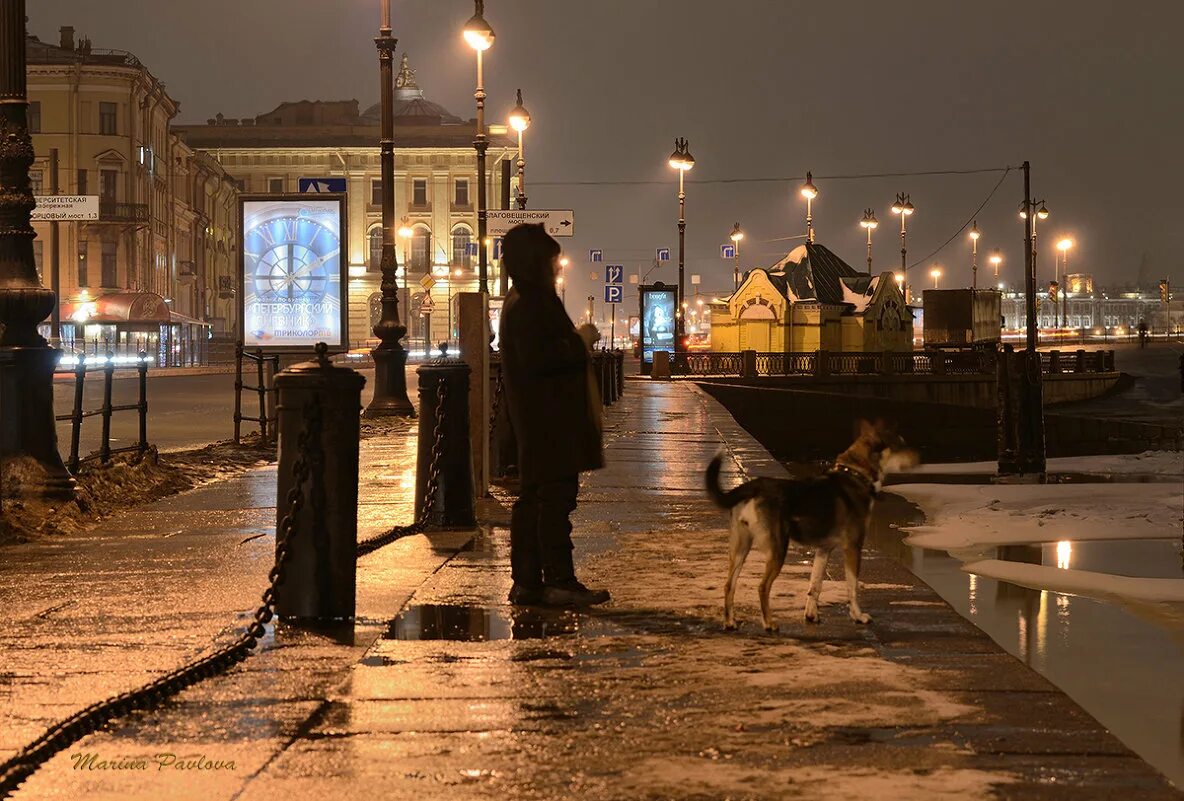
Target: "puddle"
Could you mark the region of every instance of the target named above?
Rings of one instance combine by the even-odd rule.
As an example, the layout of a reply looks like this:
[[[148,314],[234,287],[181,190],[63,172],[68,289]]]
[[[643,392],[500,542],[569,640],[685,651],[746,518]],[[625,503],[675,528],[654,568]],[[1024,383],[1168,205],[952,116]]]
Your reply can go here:
[[[1048,474],[1046,484],[1111,484],[1178,483],[1181,476],[1150,473],[1097,473],[1062,472]],[[1000,480],[988,473],[912,473],[904,472],[887,476],[884,482],[885,487],[923,482],[927,484],[968,485],[1008,483],[1007,478]]]
[[[1100,540],[1082,541],[1062,540],[1054,542],[1003,546],[976,553],[979,558],[996,559],[1015,562],[1141,578],[1184,578],[1184,562],[1181,558],[1181,545],[1179,539],[1134,539],[1130,540]]]
[[[526,640],[559,637],[608,637],[622,633],[620,629],[602,618],[567,610],[436,604],[422,604],[409,607],[391,622],[383,638],[397,640],[442,640],[472,642],[499,640]]]

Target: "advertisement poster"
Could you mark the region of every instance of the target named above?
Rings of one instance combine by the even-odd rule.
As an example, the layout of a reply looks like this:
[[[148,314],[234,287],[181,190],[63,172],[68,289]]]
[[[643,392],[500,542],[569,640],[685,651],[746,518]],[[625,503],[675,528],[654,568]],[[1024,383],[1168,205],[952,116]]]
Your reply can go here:
[[[489,300],[489,318],[490,330],[493,338],[491,344],[492,351],[500,351],[500,323],[501,315],[504,303],[504,299],[499,297],[491,297]]]
[[[641,347],[643,364],[652,364],[654,352],[659,351],[675,352],[675,317],[676,295],[675,288],[656,287],[643,287],[641,293]]]
[[[347,303],[342,248],[344,197],[308,196],[243,197],[242,204],[242,312],[244,345],[249,347],[310,349],[320,341],[339,349],[347,345]]]

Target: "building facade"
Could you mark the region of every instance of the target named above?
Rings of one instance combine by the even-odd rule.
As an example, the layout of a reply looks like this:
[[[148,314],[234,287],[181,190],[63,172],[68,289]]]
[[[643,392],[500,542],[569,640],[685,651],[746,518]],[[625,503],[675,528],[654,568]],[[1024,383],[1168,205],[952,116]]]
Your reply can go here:
[[[1128,287],[1114,288],[1096,287],[1092,275],[1079,273],[1067,276],[1065,282],[1068,291],[1054,302],[1046,288],[1037,295],[1037,322],[1040,329],[1062,329],[1077,332],[1083,330],[1089,334],[1123,335],[1137,330],[1142,322],[1152,331],[1158,333],[1178,333],[1184,330],[1184,300],[1177,297],[1174,291],[1166,302],[1161,292]],[[1023,292],[1005,291],[1003,295],[1004,329],[1012,331],[1026,331],[1026,307]]]
[[[237,259],[236,188],[218,162],[199,155],[169,129],[180,107],[157,78],[131,52],[95,49],[87,38],[76,41],[73,28],[62,27],[57,45],[31,37],[26,40],[31,133],[37,158],[31,172],[35,195],[98,195],[99,220],[84,222],[36,222],[35,254],[43,282],[49,285],[53,237],[56,232],[63,340],[72,348],[93,337],[95,349],[166,348],[168,362],[177,363],[182,339],[196,339],[209,332],[199,331],[209,322],[224,330],[233,324],[218,304],[219,279]],[[126,310],[146,307],[129,296],[142,293],[156,295],[165,306],[159,320],[116,319]],[[107,310],[105,298],[117,295],[124,299]]]
[[[293,193],[301,190],[301,179],[345,178],[347,190],[349,337],[354,348],[374,343],[372,329],[380,314],[381,194],[379,104],[360,112],[357,100],[288,102],[252,119],[227,119],[220,115],[202,125],[184,125],[174,128],[190,146],[215,161],[232,176],[242,194]],[[400,283],[401,315],[414,341],[436,343],[454,338],[456,295],[477,290],[476,219],[477,173],[474,147],[475,120],[464,121],[426,98],[404,54],[395,84],[395,214]],[[488,207],[500,208],[504,196],[499,163],[516,157],[516,145],[501,126],[490,126]],[[491,290],[496,293],[496,253],[489,247]]]
[[[912,350],[913,318],[890,271],[876,276],[856,271],[822,245],[808,243],[796,248],[770,269],[751,269],[737,290],[725,302],[711,304],[711,347],[712,351],[807,352],[819,350],[857,352],[904,351]]]

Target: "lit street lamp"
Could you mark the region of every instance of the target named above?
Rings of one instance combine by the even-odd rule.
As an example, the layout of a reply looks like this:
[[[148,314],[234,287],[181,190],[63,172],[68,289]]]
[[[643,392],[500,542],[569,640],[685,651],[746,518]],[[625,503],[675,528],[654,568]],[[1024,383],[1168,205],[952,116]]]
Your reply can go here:
[[[913,214],[915,210],[908,194],[898,193],[891,212],[900,216],[901,222],[901,272],[898,279],[907,306],[909,302],[908,287],[906,280],[907,270],[907,217]]]
[[[734,245],[734,289],[738,289],[740,281],[740,268],[739,261],[740,241],[744,238],[744,234],[740,227],[740,223],[736,222],[729,236]]]
[[[1058,270],[1056,270],[1060,287],[1060,296],[1061,302],[1057,310],[1058,316],[1057,324],[1058,328],[1067,322],[1067,304],[1066,297],[1068,288],[1067,283],[1069,250],[1073,245],[1073,241],[1067,237],[1061,239],[1057,244],[1057,248],[1060,254]]]
[[[1003,259],[998,248],[995,248],[989,259],[994,268],[994,276],[997,282],[999,275],[1000,265]]]
[[[1032,200],[1029,204],[1034,207],[1039,204],[1030,222],[1031,234],[1031,269],[1032,281],[1035,281],[1037,258],[1037,221],[1049,218],[1049,213],[1043,200],[1038,201]],[[1025,206],[1022,202],[1019,211],[1019,216],[1021,220],[1028,220],[1028,215]]]
[[[939,288],[939,280],[942,275],[942,271],[939,267],[935,267],[930,270],[930,275],[933,279],[934,283],[934,288],[937,289]]]
[[[812,200],[817,197],[818,191],[816,187],[812,182],[812,176],[809,170],[806,175],[806,180],[800,190],[800,194],[806,199],[807,205],[806,223],[807,225],[807,241],[813,244],[814,238],[814,234],[812,224]]]
[[[484,242],[487,236],[487,210],[486,187],[487,181],[486,158],[488,143],[485,132],[484,111],[486,94],[484,88],[483,65],[483,53],[493,45],[495,34],[488,22],[483,18],[484,0],[475,0],[475,15],[464,25],[463,38],[476,51],[477,81],[475,94],[477,113],[474,145],[477,163],[477,212],[479,241]],[[485,247],[479,249],[479,293],[488,294],[488,257]]]
[[[509,116],[509,125],[518,133],[518,153],[517,168],[518,182],[517,203],[518,209],[522,210],[526,209],[527,199],[525,192],[525,163],[523,137],[524,131],[531,126],[531,117],[528,111],[523,107],[522,90],[517,89],[517,103]]]
[[[679,247],[678,308],[681,308],[685,294],[684,272],[685,264],[685,188],[684,183],[685,173],[694,167],[695,159],[689,152],[687,139],[682,138],[675,141],[675,149],[668,160],[669,165],[678,171],[679,179],[679,217],[678,221]],[[676,322],[676,332],[675,353],[685,350],[683,339],[685,332],[685,320],[680,313]]]
[[[565,281],[566,269],[569,264],[569,260],[566,256],[562,256],[559,261],[561,272],[557,278],[557,282],[561,289],[561,297],[566,313],[566,279]]]
[[[867,230],[867,261],[868,273],[871,274],[872,270],[872,231],[878,227],[878,222],[872,208],[866,208],[859,225]]]
[[[972,290],[977,288],[977,244],[981,234],[977,226],[977,221],[974,219],[969,235],[972,242]]]
[[[381,124],[380,157],[382,212],[382,241],[380,261],[381,279],[381,314],[372,331],[380,343],[371,351],[375,366],[375,386],[373,398],[364,415],[370,418],[393,416],[413,417],[415,412],[407,394],[406,381],[406,363],[408,354],[400,342],[407,330],[400,320],[398,293],[398,268],[394,238],[394,170],[393,57],[397,40],[392,34],[390,0],[380,0],[380,29],[375,41],[379,53],[380,69]]]

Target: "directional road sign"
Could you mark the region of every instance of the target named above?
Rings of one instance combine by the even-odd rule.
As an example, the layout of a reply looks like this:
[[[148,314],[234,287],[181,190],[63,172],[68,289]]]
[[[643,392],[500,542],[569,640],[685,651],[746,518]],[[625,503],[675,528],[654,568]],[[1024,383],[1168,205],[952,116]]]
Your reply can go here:
[[[735,244],[723,244],[720,249],[722,259],[734,259],[736,256],[736,248]]]
[[[589,251],[589,261],[593,263],[602,262],[603,260],[603,251],[600,249],[593,249]]]
[[[604,302],[607,304],[615,304],[623,302],[623,286],[616,284],[606,284],[604,288]]]
[[[99,195],[93,195],[69,196],[65,195],[37,195],[35,199],[36,205],[30,218],[34,221],[94,221],[99,219]]]
[[[298,190],[302,193],[345,193],[347,189],[347,180],[343,177],[299,177],[298,182]]]
[[[562,237],[574,236],[574,212],[570,210],[488,210],[487,215],[487,233],[492,236],[501,236],[517,225],[526,223],[535,224],[543,224],[548,235]]]
[[[663,262],[670,260],[670,248],[658,248],[657,251],[657,257],[658,261]]]
[[[624,267],[620,265],[609,265],[606,267],[605,278],[605,284],[623,284]]]

